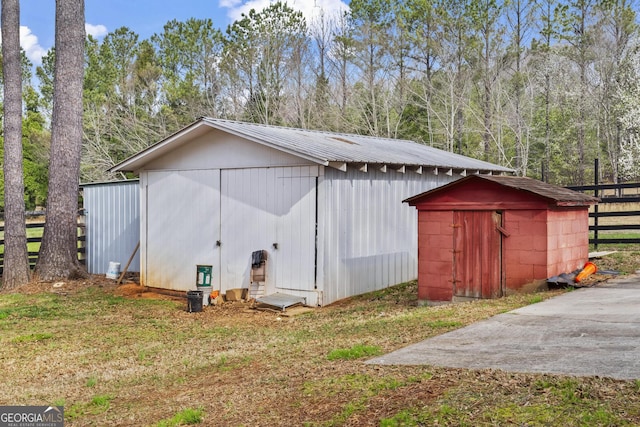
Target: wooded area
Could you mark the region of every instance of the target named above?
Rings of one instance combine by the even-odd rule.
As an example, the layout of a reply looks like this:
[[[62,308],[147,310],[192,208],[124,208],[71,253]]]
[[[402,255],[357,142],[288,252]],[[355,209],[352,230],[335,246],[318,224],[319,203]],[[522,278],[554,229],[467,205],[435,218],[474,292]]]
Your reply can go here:
[[[83,143],[81,182],[119,179],[106,169],[204,115],[269,124],[408,139],[514,168],[518,174],[541,178],[557,185],[578,185],[593,182],[593,159],[601,158],[603,183],[639,179],[640,59],[636,2],[627,0],[523,1],[480,0],[426,1],[351,0],[349,14],[326,16],[320,8],[308,19],[284,3],[273,3],[263,11],[253,11],[223,30],[214,27],[210,19],[173,20],[147,40],[128,28],[118,28],[99,40],[87,37],[85,57]],[[43,204],[46,197],[55,54],[52,50],[34,70],[24,56],[24,163],[27,209]]]

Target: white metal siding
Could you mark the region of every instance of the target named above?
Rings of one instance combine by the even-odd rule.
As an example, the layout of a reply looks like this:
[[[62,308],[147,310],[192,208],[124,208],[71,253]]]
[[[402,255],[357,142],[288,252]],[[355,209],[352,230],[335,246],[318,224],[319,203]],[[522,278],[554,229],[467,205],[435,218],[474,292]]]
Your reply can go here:
[[[216,130],[213,130],[207,134],[194,139],[183,145],[172,150],[170,155],[161,157],[146,165],[147,170],[192,170],[215,169],[244,169],[264,167],[278,167],[287,166],[310,165],[314,163],[296,156],[279,151],[247,140],[243,138]]]
[[[87,269],[90,274],[106,274],[110,262],[120,262],[122,270],[131,256],[140,238],[140,223],[139,184],[137,180],[111,183],[83,185],[83,206],[85,210],[86,232],[86,261]],[[140,263],[139,252],[137,252],[127,271],[136,272],[140,271]]]
[[[443,174],[435,175],[431,173],[419,174],[412,172],[401,173],[394,171],[383,172],[371,167],[367,173],[350,168],[346,173],[327,167],[320,194],[321,228],[320,235],[323,241],[323,305],[340,299],[380,289],[417,278],[417,210],[401,202],[406,198],[445,184],[459,178]]]
[[[250,283],[251,255],[253,251],[266,250],[268,254],[266,287],[262,291],[266,294],[282,291],[315,299],[314,281],[315,203],[315,189],[318,166],[240,169],[223,170],[221,182],[221,228],[222,238],[221,255],[222,285],[224,290],[233,288],[248,287]]]
[[[251,256],[253,251],[266,250],[271,255],[271,245],[276,241],[275,230],[276,218],[278,214],[273,190],[276,180],[275,174],[276,169],[259,168],[255,169],[235,169],[222,171],[221,186],[222,197],[221,202],[221,278],[222,292],[235,288],[249,287],[251,266]],[[271,259],[268,259],[268,286],[271,285],[272,277]]]
[[[370,169],[368,173],[350,169],[346,173],[330,168],[311,166],[287,167],[184,171],[152,171],[142,174],[145,217],[142,223],[142,239],[147,242],[141,253],[143,265],[141,279],[145,285],[180,290],[194,289],[196,264],[212,265],[214,287],[224,292],[229,289],[249,286],[252,251],[264,249],[268,251],[266,293],[283,292],[306,297],[310,305],[324,305],[346,297],[379,289],[417,278],[417,212],[401,200],[458,179],[445,174],[384,172]],[[318,200],[318,226],[317,255],[315,236],[316,196]]]
[[[223,293],[229,289],[250,287],[251,253],[257,250],[268,250],[266,293],[281,291],[307,297],[310,304],[315,304],[317,300],[314,287],[316,179],[318,166],[292,167],[185,171],[150,171],[143,174],[146,200],[143,239],[146,243],[143,253],[143,283],[148,286],[179,290],[195,289],[196,264],[213,265],[213,286]]]
[[[146,286],[178,290],[196,289],[196,265],[211,265],[213,269],[212,283],[215,289],[219,280],[219,256],[217,252],[216,241],[220,239],[219,228],[220,170],[198,170],[196,171],[151,171],[147,173],[146,204],[146,229],[143,238],[146,238],[143,269],[145,274],[141,279]]]
[[[274,251],[276,268],[276,285],[277,289],[287,293],[295,291],[315,292],[314,264],[315,260],[316,183],[318,174],[318,165],[309,167],[282,168],[282,175],[278,179],[278,205],[283,208],[278,218],[276,242],[278,243],[278,249]]]

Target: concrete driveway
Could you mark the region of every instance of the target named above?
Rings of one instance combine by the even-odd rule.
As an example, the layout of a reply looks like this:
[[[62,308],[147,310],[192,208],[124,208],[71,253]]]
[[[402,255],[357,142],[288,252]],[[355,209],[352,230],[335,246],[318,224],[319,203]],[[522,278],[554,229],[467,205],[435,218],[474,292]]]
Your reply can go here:
[[[389,365],[427,365],[474,369],[491,368],[515,372],[562,374],[578,376],[597,376],[621,379],[640,379],[640,275],[617,277],[595,287],[579,289],[529,306],[524,307],[418,343],[370,360],[366,363]]]

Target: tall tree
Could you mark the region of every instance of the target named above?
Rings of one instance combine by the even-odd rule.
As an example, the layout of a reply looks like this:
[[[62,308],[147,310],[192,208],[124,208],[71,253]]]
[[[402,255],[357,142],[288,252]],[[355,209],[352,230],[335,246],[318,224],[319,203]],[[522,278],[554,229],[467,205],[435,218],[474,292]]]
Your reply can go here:
[[[464,108],[468,101],[471,77],[473,69],[468,60],[469,56],[468,52],[474,45],[470,32],[471,22],[468,11],[471,0],[453,0],[444,7],[438,10],[443,23],[442,37],[441,41],[442,45],[442,82],[437,83],[444,86],[444,90],[440,91],[439,99],[440,109],[443,113],[439,115],[439,119],[446,136],[446,148],[460,154],[466,153],[465,147],[466,131],[467,113]]]
[[[509,54],[511,67],[510,82],[507,99],[510,112],[505,119],[511,129],[515,139],[515,167],[517,175],[526,176],[528,167],[529,147],[529,122],[527,118],[525,99],[525,93],[527,78],[525,71],[526,50],[525,43],[528,38],[533,22],[534,4],[526,0],[513,0],[507,4],[506,13],[510,35]]]
[[[311,98],[308,102],[308,126],[312,128],[322,128],[324,124],[327,129],[331,129],[329,101],[329,79],[327,73],[327,60],[328,54],[331,44],[331,21],[321,9],[319,15],[310,21],[309,32],[313,44],[311,48],[315,50],[316,61],[311,67],[313,74],[315,88],[312,92]]]
[[[432,146],[436,143],[434,117],[439,115],[439,111],[433,109],[432,99],[435,91],[434,84],[434,76],[440,57],[443,35],[442,29],[443,25],[442,15],[438,10],[443,7],[440,0],[435,1],[429,0],[408,0],[405,7],[398,12],[407,30],[410,46],[409,55],[411,59],[410,67],[416,75],[416,84],[412,85],[413,105],[409,106],[411,119],[404,124],[404,128],[412,128],[416,136],[408,135],[412,138],[425,140]],[[452,144],[447,144],[446,148],[452,151]],[[426,137],[420,138],[420,134],[426,133]],[[425,111],[421,115],[419,111]],[[438,141],[442,147],[442,141]]]
[[[84,50],[85,41],[84,0],[56,0],[55,16],[55,67],[49,180],[49,191],[46,207],[46,222],[41,249],[35,272],[41,280],[51,280],[81,276],[86,274],[77,257],[77,226],[78,192],[82,139]]]
[[[386,88],[384,82],[389,79],[389,61],[391,30],[393,18],[392,5],[385,0],[353,0],[350,2],[355,52],[355,64],[359,70],[360,82],[357,86],[356,99],[359,105],[356,112],[358,122],[360,122],[359,131],[376,136],[388,136],[388,128],[385,124],[386,120],[383,103],[384,92]]]
[[[126,29],[118,30],[101,41],[88,41],[85,76],[85,134],[82,179],[106,177],[102,170],[203,114],[275,124],[409,138],[460,153],[515,167],[522,176],[544,166],[544,179],[557,184],[581,183],[593,156],[608,156],[607,177],[631,177],[634,170],[619,172],[636,138],[635,106],[636,80],[637,0],[395,0],[352,0],[349,12],[326,20],[321,13],[308,32],[304,19],[285,3],[274,1],[265,9],[251,11],[230,26],[224,35],[213,29],[209,20],[170,21],[162,33],[143,41]],[[38,69],[41,95],[51,110],[54,53],[49,54]]]
[[[137,42],[139,36],[125,27],[121,27],[106,36],[101,44],[89,35],[86,46],[86,61],[84,83],[84,135],[81,174],[82,181],[102,181],[114,178],[107,170],[121,160],[145,148],[151,143],[161,139],[167,132],[160,114],[159,91],[161,71],[156,59],[153,47],[149,41]]]
[[[39,89],[43,107],[43,112],[50,122],[53,106],[53,83],[55,63],[55,48],[51,48],[42,58],[42,64],[36,67],[36,75],[38,79]]]
[[[353,36],[354,30],[348,18],[348,13],[344,12],[337,18],[335,27],[333,31],[333,39],[332,48],[328,57],[329,61],[330,75],[334,78],[336,89],[335,87],[333,98],[338,107],[338,114],[341,119],[341,125],[337,129],[345,131],[348,127],[345,119],[349,100],[351,96],[351,76],[354,74],[350,65],[354,56],[354,47]]]
[[[544,121],[543,125],[544,131],[543,141],[544,153],[540,162],[542,166],[542,179],[545,183],[550,181],[551,152],[551,95],[552,53],[552,44],[555,38],[560,32],[558,20],[555,19],[556,13],[557,0],[545,0],[540,3],[539,14],[539,25],[540,41],[535,43],[535,50],[537,50],[542,63],[541,68],[544,79],[543,86],[543,97]]]
[[[593,50],[594,38],[596,34],[592,25],[595,10],[596,0],[571,0],[565,7],[562,16],[563,30],[562,39],[568,43],[568,47],[564,50],[566,57],[578,67],[579,88],[575,97],[576,115],[575,119],[577,150],[577,183],[581,185],[585,184],[585,169],[587,145],[587,132],[590,126],[587,122],[591,120],[588,113],[589,101],[589,78],[588,74],[595,58]]]
[[[619,100],[618,122],[621,132],[617,156],[619,161],[617,172],[619,180],[637,180],[640,175],[640,45],[636,43],[633,50],[619,72],[617,92],[616,96]]]
[[[173,20],[165,24],[163,33],[153,35],[151,41],[157,49],[156,58],[163,71],[163,85],[164,99],[168,108],[164,111],[168,121],[175,121],[175,128],[181,127],[204,115],[217,116],[219,111],[221,85],[218,68],[221,60],[223,47],[223,34],[214,27],[212,19],[198,19],[192,18],[184,22]]]
[[[483,156],[485,160],[498,161],[502,156],[503,149],[499,138],[500,132],[494,128],[495,119],[494,114],[494,107],[495,85],[504,65],[502,61],[504,25],[501,21],[504,4],[503,0],[479,0],[470,3],[468,11],[471,18],[471,23],[475,36],[475,55],[469,59],[477,64],[478,82],[477,89],[482,127]],[[501,155],[500,157],[493,157],[491,151],[492,141]]]
[[[3,167],[5,183],[5,230],[3,284],[3,289],[11,289],[28,282],[30,274],[29,267],[25,221],[24,184],[22,162],[22,76],[21,55],[19,39],[20,29],[19,21],[20,11],[19,0],[3,0],[1,8],[2,38],[2,53],[4,88],[4,116],[3,120],[4,136],[4,163]]]
[[[612,182],[619,182],[620,174],[620,158],[622,142],[625,137],[620,118],[628,107],[623,105],[619,96],[619,88],[627,86],[625,79],[629,77],[636,78],[633,74],[629,74],[631,57],[635,47],[633,41],[638,37],[638,27],[633,1],[623,0],[605,1],[598,7],[601,32],[595,47],[597,53],[595,63],[595,69],[600,77],[596,92],[599,96],[599,114],[602,130],[600,136],[601,145],[609,160],[610,175]]]
[[[301,12],[294,10],[285,3],[276,2],[259,12],[252,10],[240,20],[231,25],[227,30],[227,42],[225,48],[225,68],[228,73],[235,75],[234,82],[244,84],[244,91],[245,119],[266,124],[284,124],[283,107],[287,98],[287,83],[298,67],[290,65],[298,62],[300,42],[308,40],[306,21]]]
[[[32,78],[31,71],[33,65],[27,61],[27,72],[23,71],[23,87],[24,115],[22,123],[23,131],[23,151],[24,189],[25,195],[24,199],[27,210],[40,210],[46,201],[47,191],[50,135],[47,121],[42,112],[44,102],[30,82]]]

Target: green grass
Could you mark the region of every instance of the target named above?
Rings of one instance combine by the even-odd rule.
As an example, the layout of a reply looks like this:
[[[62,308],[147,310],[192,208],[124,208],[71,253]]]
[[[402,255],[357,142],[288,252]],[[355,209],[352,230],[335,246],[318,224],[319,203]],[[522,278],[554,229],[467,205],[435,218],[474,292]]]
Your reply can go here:
[[[17,343],[33,342],[46,340],[54,337],[53,333],[33,333],[31,334],[18,336],[12,339],[12,342]]]
[[[568,378],[561,376],[505,373],[500,371],[437,368],[430,366],[382,366],[365,364],[365,360],[485,318],[557,295],[565,291],[559,290],[451,305],[418,306],[416,282],[358,297],[302,315],[289,317],[230,304],[205,309],[200,313],[186,313],[186,302],[118,297],[103,288],[91,287],[66,295],[44,293],[32,295],[0,294],[0,370],[4,375],[0,387],[0,405],[53,404],[64,407],[68,425],[150,425],[165,426],[195,424],[220,425],[306,425],[312,427],[354,425],[410,426],[415,425],[557,425],[555,419],[566,425],[640,425],[640,381],[621,381],[602,378]]]
[[[111,406],[111,402],[115,397],[111,395],[94,395],[87,403],[78,403],[78,402],[65,406],[64,414],[66,420],[73,420],[90,416],[97,416],[103,414],[109,410]]]
[[[201,408],[199,409],[193,409],[187,408],[177,413],[172,417],[166,420],[162,420],[155,425],[157,427],[172,427],[179,426],[201,424],[204,420],[204,412]]]
[[[640,233],[634,232],[603,231],[598,231],[598,237],[604,239],[636,239],[640,238]],[[612,250],[631,251],[636,251],[640,250],[640,244],[636,243],[612,244],[607,244],[599,243],[597,249],[599,251],[608,251]],[[589,251],[595,251],[595,245],[591,244],[589,246]],[[589,234],[589,239],[593,239],[595,234],[591,231]]]
[[[462,323],[458,321],[452,320],[446,320],[438,319],[440,320],[431,321],[427,322],[427,326],[428,326],[435,329],[446,329],[457,328],[463,325],[462,324]]]
[[[95,375],[90,377],[89,377],[86,382],[86,386],[91,388],[96,386],[98,382],[98,380],[96,376]]]
[[[26,228],[26,238],[37,238],[41,239],[44,233],[44,226],[40,227],[32,227]],[[41,242],[37,241],[35,242],[27,242],[27,248],[28,252],[39,252],[41,246]],[[0,243],[0,256],[4,255],[4,245]],[[4,239],[4,231],[0,231],[0,239]],[[78,241],[78,247],[80,247],[85,243]],[[82,229],[78,228],[78,236],[82,235],[81,234],[81,230]]]
[[[352,360],[379,355],[383,353],[380,347],[360,344],[357,344],[350,348],[335,349],[329,352],[327,356],[327,360]]]
[[[621,245],[617,245],[608,249],[601,247],[597,250],[613,250],[618,251],[592,261],[598,266],[598,271],[607,270],[614,270],[619,272],[622,274],[633,274],[636,270],[640,269],[640,244],[637,249],[631,249],[628,247]]]
[[[395,426],[449,425],[463,426],[482,425],[523,425],[532,426],[555,425],[580,426],[614,426],[636,425],[626,420],[609,402],[596,400],[594,393],[600,392],[575,379],[551,378],[543,384],[535,382],[528,387],[528,393],[509,393],[504,390],[492,390],[481,385],[470,388],[457,387],[438,400],[437,404],[425,408],[417,407],[402,409],[392,416],[382,419],[380,425],[388,427]],[[480,401],[492,400],[493,404],[478,406]],[[470,415],[471,411],[475,414],[472,421]]]
[[[535,304],[543,301],[545,299],[540,295],[532,294],[528,299],[528,303],[531,304]]]

